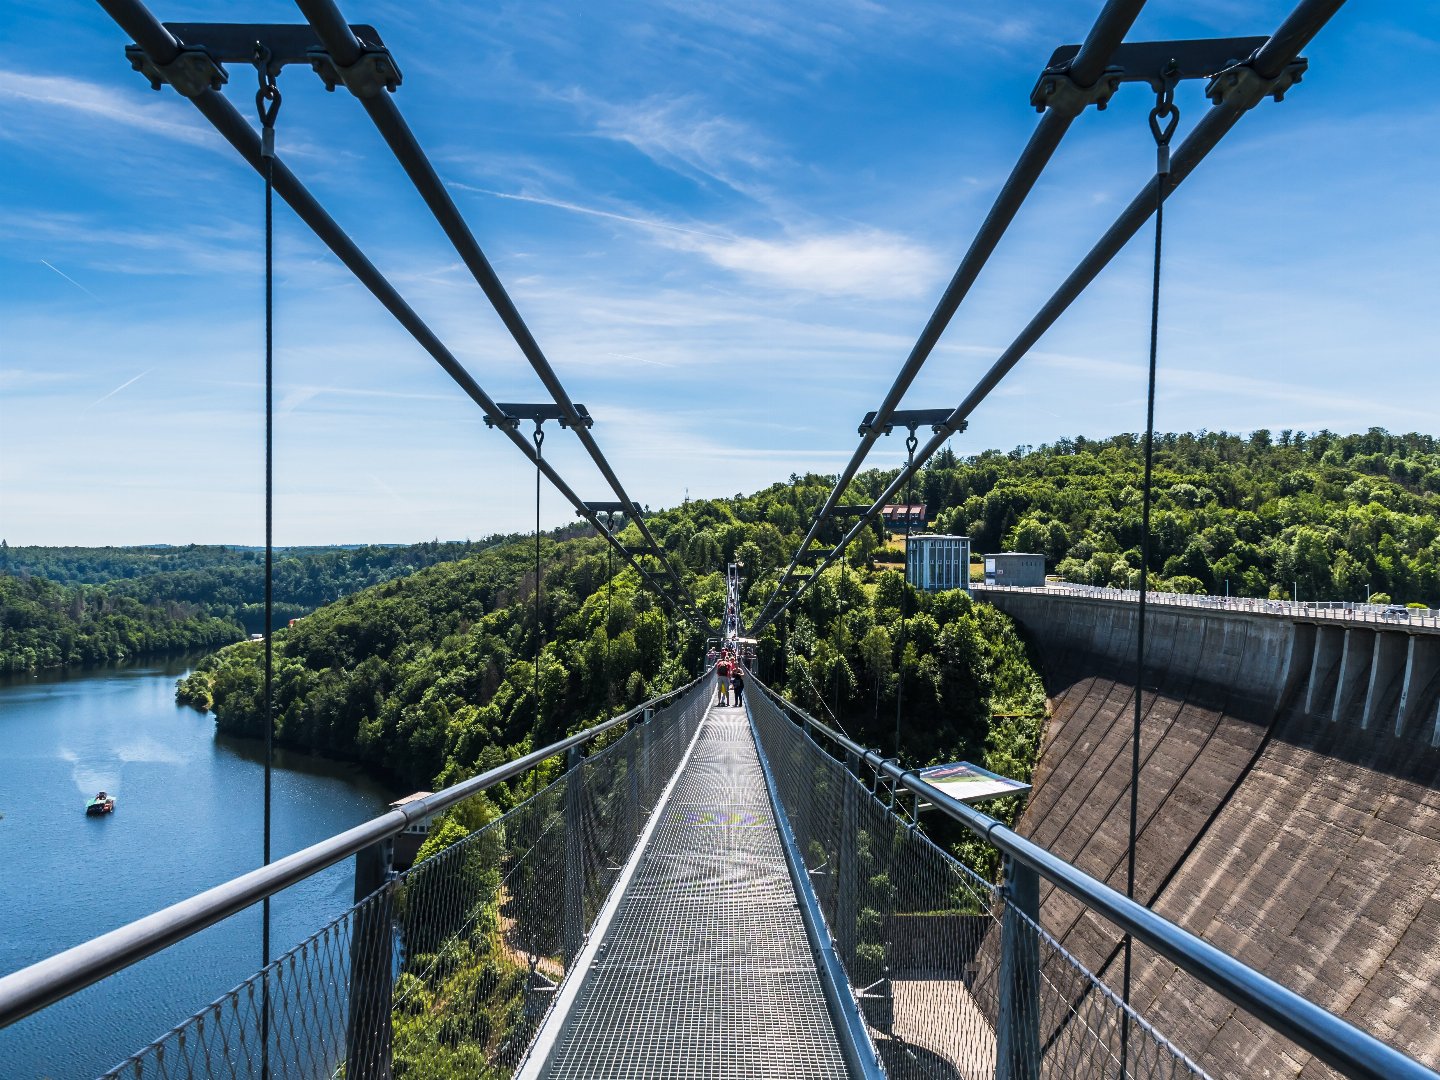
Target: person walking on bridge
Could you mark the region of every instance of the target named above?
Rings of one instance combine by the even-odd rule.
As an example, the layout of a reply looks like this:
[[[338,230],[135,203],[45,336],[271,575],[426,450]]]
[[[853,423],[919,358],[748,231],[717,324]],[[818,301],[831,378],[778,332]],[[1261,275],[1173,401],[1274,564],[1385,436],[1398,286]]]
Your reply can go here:
[[[718,678],[718,690],[717,705],[728,706],[729,702],[729,687],[731,672],[731,665],[727,652],[722,652],[720,659],[716,663],[716,670]]]
[[[734,707],[743,707],[743,692],[744,686],[741,665],[737,662],[732,665],[731,686]]]

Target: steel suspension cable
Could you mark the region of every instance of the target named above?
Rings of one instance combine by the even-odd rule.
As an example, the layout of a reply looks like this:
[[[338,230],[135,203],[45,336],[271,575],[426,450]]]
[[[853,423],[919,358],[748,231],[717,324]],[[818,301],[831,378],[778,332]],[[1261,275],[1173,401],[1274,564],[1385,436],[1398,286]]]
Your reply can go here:
[[[1131,748],[1131,765],[1126,872],[1126,897],[1134,900],[1138,830],[1138,789],[1140,777],[1147,606],[1153,491],[1153,453],[1158,344],[1158,323],[1161,280],[1164,196],[1170,171],[1169,144],[1181,116],[1173,100],[1173,87],[1167,86],[1160,94],[1148,120],[1157,148],[1155,225],[1142,494],[1142,521],[1137,619],[1134,703]],[[1123,939],[1122,1000],[1128,1005],[1131,999],[1133,936],[1127,931]],[[1128,1057],[1129,1013],[1123,1013],[1120,1058],[1123,1076]]]
[[[1079,112],[1050,108],[1046,111],[1005,182],[931,316],[882,401],[872,423],[816,515],[805,537],[763,608],[756,625],[761,624],[798,564],[800,553],[805,551],[837,504],[904,395],[924,365]],[[1143,7],[1144,0],[1107,0],[1066,74],[1077,86],[1089,88],[1100,79],[1113,51],[1123,40]]]
[[[600,472],[637,525],[642,536],[657,550],[659,545],[578,412],[554,370],[480,246],[393,99],[385,92],[357,97],[511,335],[553,399],[565,411],[566,419]],[[333,0],[296,0],[298,6],[337,65],[348,68],[361,57],[363,48]],[[667,559],[661,559],[676,589],[683,595],[684,583]]]
[[[911,470],[922,467],[952,435],[1151,217],[1158,198],[1167,198],[1264,94],[1241,93],[1226,96],[1206,113],[1174,153],[1163,194],[1155,177],[1150,180],[1036,315],[917,454],[912,466],[902,469],[844,537],[836,550],[849,543],[905,483]],[[1263,83],[1274,80],[1343,5],[1344,0],[1302,0],[1245,66],[1251,80]],[[809,587],[806,583],[774,612],[757,619],[756,631],[776,618]],[[820,565],[822,569],[836,558],[833,550]]]
[[[255,60],[259,83],[255,99],[262,130],[261,155],[264,167],[264,389],[265,411],[264,459],[264,576],[263,603],[264,615],[263,714],[264,720],[263,841],[262,865],[268,866],[272,860],[272,821],[274,709],[273,704],[273,440],[274,413],[273,374],[273,253],[274,125],[282,99],[274,75],[269,71],[270,51],[257,42]],[[269,1038],[270,1016],[269,979],[262,980],[261,1029],[261,1078],[269,1077]],[[271,956],[271,898],[267,896],[262,903],[262,969],[269,967]]]
[[[902,564],[900,641],[897,667],[898,675],[896,711],[894,737],[894,752],[897,762],[900,757],[900,738],[905,679],[905,649],[907,642],[908,618],[907,613],[908,590],[909,544],[912,528],[913,478],[907,489],[905,510],[906,526]],[[907,457],[907,467],[912,466],[918,442],[915,429],[911,428],[906,441]]]
[[[611,566],[612,550],[607,545],[606,554],[606,575],[605,643],[606,681],[606,696],[605,717],[609,718],[613,700],[613,677],[611,665],[611,643],[613,575]],[[613,515],[607,515],[607,522],[613,529]]]
[[[542,604],[541,591],[542,569],[541,544],[541,511],[542,475],[539,465],[541,461],[544,436],[542,422],[536,421],[533,436],[537,466],[535,480],[535,522],[534,560],[535,566],[534,602],[535,636],[534,685],[536,728],[537,733],[541,730],[542,711],[541,704],[541,680],[540,673],[542,644]]]
[[[529,460],[535,461],[532,446],[439,338],[277,155],[273,162],[274,191],[414,339]],[[140,0],[97,0],[98,4],[139,46],[154,63],[164,66],[173,62],[182,50],[179,42]],[[266,166],[261,153],[261,137],[222,93],[208,88],[187,98],[258,174],[264,175]],[[551,483],[591,525],[600,528],[597,517],[547,461],[540,466]],[[608,530],[601,532],[669,606],[676,604]],[[647,531],[643,523],[638,523],[643,535]]]

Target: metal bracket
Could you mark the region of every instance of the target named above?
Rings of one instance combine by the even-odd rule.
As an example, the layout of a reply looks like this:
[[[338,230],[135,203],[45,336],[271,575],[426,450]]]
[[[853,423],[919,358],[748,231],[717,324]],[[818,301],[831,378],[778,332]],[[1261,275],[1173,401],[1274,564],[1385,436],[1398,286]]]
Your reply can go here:
[[[928,410],[895,410],[884,424],[876,425],[875,420],[878,412],[872,410],[866,414],[859,427],[859,433],[863,436],[868,434],[873,430],[888,436],[898,426],[914,431],[917,427],[927,425],[936,433],[950,430],[946,424],[954,410],[950,409],[930,409]],[[956,430],[963,430],[963,426]]]
[[[384,91],[393,92],[402,83],[402,76],[384,45],[370,46],[362,37],[360,55],[353,64],[341,66],[324,50],[312,50],[310,60],[312,68],[321,79],[328,92],[333,92],[337,84],[342,83],[356,98],[367,99],[376,97]]]
[[[166,64],[158,64],[136,45],[126,47],[125,53],[133,69],[139,72],[149,81],[152,88],[157,91],[168,82],[183,96],[194,99],[209,90],[219,91],[228,81],[228,74],[204,48],[183,46],[173,60]]]
[[[1104,71],[1092,86],[1082,87],[1071,77],[1070,68],[1081,47],[1077,45],[1062,46],[1054,52],[1031,93],[1030,101],[1039,113],[1051,108],[1062,115],[1075,117],[1092,104],[1102,111],[1123,82],[1146,82],[1157,94],[1176,81],[1191,79],[1214,79],[1217,72],[1224,72],[1241,64],[1243,58],[1251,57],[1268,40],[1265,36],[1123,43],[1114,50]],[[1306,62],[1302,59],[1297,61],[1303,71]]]
[[[570,420],[562,406],[554,402],[533,404],[511,403],[497,403],[497,407],[503,415],[503,419],[497,420],[487,415],[484,419],[487,426],[492,427],[498,426],[511,431],[520,420],[531,420],[542,423],[547,420],[557,420],[563,429],[571,426]],[[583,426],[589,429],[594,423],[584,405],[576,403],[574,410]]]
[[[275,77],[287,65],[303,64],[314,69],[331,91],[341,81],[358,97],[372,97],[383,89],[392,91],[401,84],[401,74],[374,27],[356,23],[349,28],[361,44],[362,53],[357,62],[342,69],[335,64],[310,25],[306,24],[164,23],[164,27],[181,45],[179,54],[167,64],[158,64],[135,43],[124,50],[133,68],[142,73],[156,90],[168,82],[182,95],[193,98],[209,89],[219,90],[228,80],[225,63],[253,64],[257,42],[271,52],[267,73]]]
[[[832,510],[830,516],[837,518],[856,517],[862,516],[869,512],[871,506],[862,504],[837,504]]]
[[[1265,79],[1250,66],[1250,60],[1232,65],[1216,74],[1206,86],[1206,95],[1214,104],[1229,103],[1242,112],[1251,109],[1267,96],[1280,103],[1287,91],[1301,81],[1309,62],[1301,56],[1291,61],[1275,79]]]

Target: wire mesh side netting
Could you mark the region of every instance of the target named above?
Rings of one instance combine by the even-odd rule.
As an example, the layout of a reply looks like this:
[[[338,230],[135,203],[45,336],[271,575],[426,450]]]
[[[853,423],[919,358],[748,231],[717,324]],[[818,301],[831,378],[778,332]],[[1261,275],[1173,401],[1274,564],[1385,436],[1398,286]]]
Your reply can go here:
[[[1006,901],[1002,891],[935,844],[899,812],[892,790],[870,777],[869,784],[819,744],[758,686],[747,700],[778,791],[837,950],[888,1075],[941,1080],[1006,1077],[1187,1077],[1204,1075],[1021,912],[1011,923],[1011,962],[1004,964]]]
[[[464,838],[406,870],[251,978],[105,1074],[106,1080],[190,1080],[197,1077],[372,1080],[380,1077],[440,1079],[510,1076],[528,1048],[654,807],[700,724],[712,687],[706,679],[588,756],[504,814],[486,822],[478,799],[449,810],[449,818],[474,827]],[[528,780],[513,782],[522,793]]]

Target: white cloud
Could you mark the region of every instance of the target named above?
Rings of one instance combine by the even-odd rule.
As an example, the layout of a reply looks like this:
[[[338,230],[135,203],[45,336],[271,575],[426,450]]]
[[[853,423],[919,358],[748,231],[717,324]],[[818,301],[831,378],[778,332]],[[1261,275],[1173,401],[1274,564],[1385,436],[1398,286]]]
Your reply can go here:
[[[120,125],[191,145],[215,149],[222,145],[221,140],[199,121],[188,122],[167,118],[176,114],[174,101],[150,103],[135,101],[132,96],[119,94],[111,87],[63,76],[47,76],[10,71],[0,73],[0,100],[20,101],[30,106],[48,107],[104,121],[106,126]]]
[[[714,111],[694,95],[675,97],[654,96],[632,105],[617,105],[577,96],[577,103],[588,107],[596,114],[595,135],[628,144],[661,166],[701,182],[714,181],[764,204],[771,196],[759,179],[782,164],[771,141],[744,123]]]
[[[903,237],[876,229],[860,229],[843,233],[816,233],[776,239],[737,237],[723,240],[684,238],[673,243],[699,252],[718,266],[758,282],[827,295],[850,295],[883,298],[911,297],[931,288],[944,269],[936,253]]]

